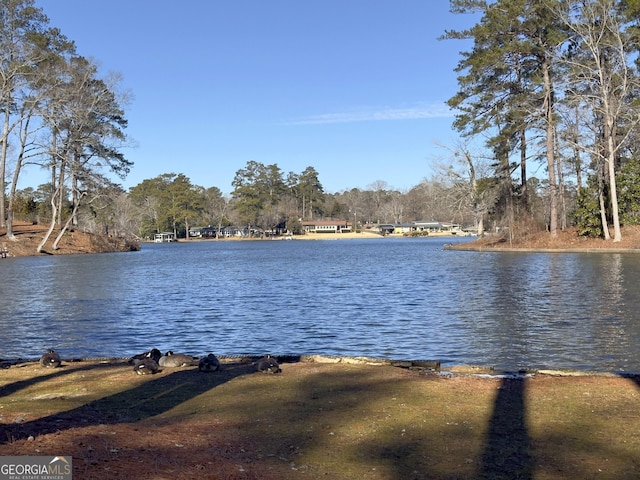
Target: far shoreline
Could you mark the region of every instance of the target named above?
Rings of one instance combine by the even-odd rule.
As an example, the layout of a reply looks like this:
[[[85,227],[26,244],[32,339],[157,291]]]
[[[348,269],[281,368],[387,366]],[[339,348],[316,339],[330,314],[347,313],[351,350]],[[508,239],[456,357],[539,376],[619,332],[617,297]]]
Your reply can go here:
[[[336,233],[308,233],[301,235],[291,235],[266,238],[254,237],[239,237],[217,238],[189,238],[191,239],[179,238],[175,243],[229,241],[296,241],[300,240],[305,241],[343,240],[372,239],[414,239],[419,238],[423,239],[432,238],[459,238],[470,239],[470,236],[459,235],[447,233],[432,233],[428,235],[416,236],[401,234],[394,234],[382,235],[376,232],[368,231],[362,232]],[[154,243],[152,240],[143,243]]]

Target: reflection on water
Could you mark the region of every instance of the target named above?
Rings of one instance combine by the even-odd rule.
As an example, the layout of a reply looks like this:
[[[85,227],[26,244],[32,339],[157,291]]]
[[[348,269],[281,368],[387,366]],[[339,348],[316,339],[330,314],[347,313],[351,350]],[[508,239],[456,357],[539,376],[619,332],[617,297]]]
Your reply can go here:
[[[637,284],[640,279],[640,256],[617,254],[488,253],[443,251],[448,238],[325,241],[213,242],[144,245],[143,251],[117,254],[13,258],[0,261],[0,268],[7,281],[2,293],[0,358],[36,358],[48,347],[76,357],[124,357],[154,347],[198,355],[213,352],[220,355],[246,353],[358,355],[404,359],[437,359],[446,364],[480,364],[506,368],[572,368],[606,370],[640,370]]]

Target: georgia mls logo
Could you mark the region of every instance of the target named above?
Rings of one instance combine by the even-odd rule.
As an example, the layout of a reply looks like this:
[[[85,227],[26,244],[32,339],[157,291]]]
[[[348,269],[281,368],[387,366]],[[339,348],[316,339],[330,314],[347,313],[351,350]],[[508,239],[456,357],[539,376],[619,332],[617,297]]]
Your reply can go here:
[[[49,463],[49,474],[71,474],[71,466],[69,461],[65,457],[61,457],[55,456]]]
[[[72,457],[68,456],[14,456],[12,457],[0,457],[0,480],[72,480]]]

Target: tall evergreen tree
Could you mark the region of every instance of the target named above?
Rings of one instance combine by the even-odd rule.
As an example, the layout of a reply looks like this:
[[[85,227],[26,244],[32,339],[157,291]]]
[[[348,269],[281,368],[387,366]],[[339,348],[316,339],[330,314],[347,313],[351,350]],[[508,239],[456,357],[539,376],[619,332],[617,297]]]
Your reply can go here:
[[[447,102],[459,112],[453,125],[465,136],[488,135],[488,144],[494,152],[497,163],[497,173],[503,184],[502,195],[503,212],[511,226],[514,207],[512,201],[512,173],[517,166],[511,161],[511,155],[516,149],[520,152],[518,164],[520,168],[520,189],[523,206],[527,208],[527,161],[530,130],[541,129],[545,132],[545,146],[549,181],[552,186],[550,228],[552,236],[556,234],[557,222],[556,168],[554,143],[555,133],[552,70],[555,49],[563,38],[558,22],[554,22],[549,10],[540,2],[532,0],[499,0],[493,3],[464,0],[451,0],[451,10],[457,12],[482,11],[483,15],[479,23],[464,32],[446,32],[443,39],[468,38],[474,41],[473,50],[464,53],[457,69],[461,74],[458,78],[460,91]]]
[[[235,201],[235,206],[240,216],[241,221],[248,225],[259,225],[261,217],[268,213],[269,223],[273,223],[274,216],[278,215],[273,211],[288,189],[281,170],[276,164],[266,166],[256,161],[249,161],[245,168],[237,171],[232,184],[234,188],[232,195]]]
[[[302,203],[302,218],[312,220],[314,212],[322,213],[323,192],[323,188],[319,178],[318,172],[313,167],[309,166],[297,177],[298,181],[297,190],[299,196]]]

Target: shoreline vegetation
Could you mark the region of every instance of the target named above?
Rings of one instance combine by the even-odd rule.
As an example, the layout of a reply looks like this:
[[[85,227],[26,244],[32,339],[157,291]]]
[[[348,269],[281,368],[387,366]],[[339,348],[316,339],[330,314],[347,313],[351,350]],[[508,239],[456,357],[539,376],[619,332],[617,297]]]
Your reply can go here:
[[[252,358],[240,357],[221,358],[220,372],[202,373],[196,367],[166,368],[154,375],[137,376],[126,360],[103,360],[63,361],[60,368],[43,368],[36,362],[12,364],[0,375],[0,455],[67,455],[73,458],[73,476],[82,480],[128,478],[150,479],[197,478],[229,478],[247,480],[277,480],[305,478],[393,480],[526,478],[540,480],[572,478],[620,479],[637,477],[640,419],[636,413],[640,389],[640,378],[634,375],[522,372],[512,375],[489,374],[471,369],[454,373],[439,372],[423,366],[363,359],[316,356],[281,360],[282,373],[269,375],[257,371]]]
[[[622,241],[616,242],[599,238],[581,237],[574,228],[558,232],[557,237],[551,237],[548,232],[537,232],[510,241],[503,236],[489,235],[482,237],[473,237],[454,235],[444,232],[433,233],[423,238],[464,239],[464,241],[447,244],[444,249],[486,252],[542,252],[546,253],[561,252],[590,253],[640,253],[640,225],[622,228]],[[46,227],[29,223],[16,222],[14,229],[15,240],[9,240],[6,236],[6,229],[0,227],[0,251],[6,252],[6,257],[71,254],[84,254],[133,251],[139,250],[144,243],[152,243],[152,241],[133,241],[102,235],[98,235],[71,229],[64,235],[57,250],[51,249],[52,240],[46,245],[42,254],[37,254],[36,249],[43,237]],[[359,232],[339,233],[308,233],[304,235],[286,236],[261,239],[251,238],[199,239],[181,239],[176,243],[199,242],[244,241],[284,241],[289,240],[318,241],[392,238],[412,238],[412,236],[395,234],[384,236],[376,232],[364,230]]]

